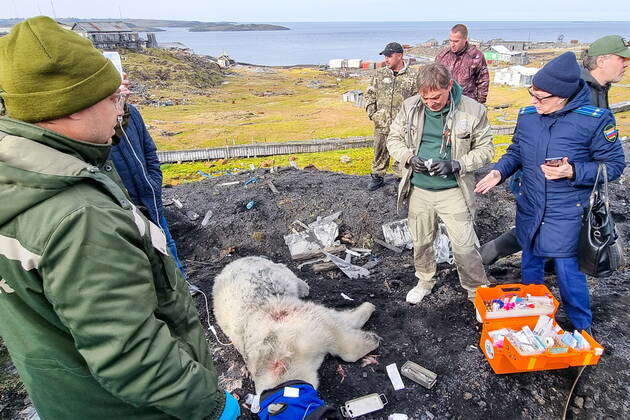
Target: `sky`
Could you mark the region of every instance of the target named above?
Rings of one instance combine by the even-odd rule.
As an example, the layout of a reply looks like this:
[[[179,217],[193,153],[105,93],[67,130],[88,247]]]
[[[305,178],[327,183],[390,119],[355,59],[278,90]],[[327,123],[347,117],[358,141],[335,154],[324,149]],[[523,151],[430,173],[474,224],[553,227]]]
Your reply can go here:
[[[107,1],[75,0],[0,0],[0,18],[27,17],[43,14],[53,17],[106,18],[145,18],[179,20],[255,22],[367,21],[415,21],[438,20],[453,21],[514,20],[625,20],[630,21],[630,0],[624,0],[554,0],[546,2],[538,1],[491,0],[485,1],[458,0],[438,1],[402,0],[231,0],[111,0]]]

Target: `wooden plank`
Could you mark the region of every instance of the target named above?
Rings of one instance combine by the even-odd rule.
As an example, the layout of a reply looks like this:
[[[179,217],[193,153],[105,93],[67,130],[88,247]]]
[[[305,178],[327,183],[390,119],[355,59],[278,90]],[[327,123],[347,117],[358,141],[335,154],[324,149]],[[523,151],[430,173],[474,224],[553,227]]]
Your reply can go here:
[[[322,263],[317,263],[312,265],[311,267],[312,271],[318,273],[330,271],[334,269],[337,269],[337,266],[332,262],[324,262]]]
[[[374,242],[399,254],[403,252],[400,248],[394,246],[387,243],[376,238],[375,237]]]
[[[267,180],[267,182],[266,182],[270,189],[274,194],[279,194],[279,192],[275,186],[272,182],[271,180]]]

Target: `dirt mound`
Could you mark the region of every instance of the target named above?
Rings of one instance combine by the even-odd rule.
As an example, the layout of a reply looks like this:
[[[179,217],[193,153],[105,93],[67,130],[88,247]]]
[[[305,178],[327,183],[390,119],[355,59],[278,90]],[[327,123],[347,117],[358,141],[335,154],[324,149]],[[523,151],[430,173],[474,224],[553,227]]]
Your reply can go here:
[[[392,412],[405,413],[413,419],[452,418],[559,418],[577,369],[495,376],[478,347],[480,329],[453,267],[441,265],[435,290],[418,306],[405,303],[405,294],[414,284],[411,250],[398,254],[374,244],[373,238],[382,238],[381,224],[404,218],[405,210],[397,214],[395,206],[396,179],[388,176],[384,187],[370,194],[365,190],[369,178],[312,170],[287,170],[275,173],[261,169],[165,189],[165,203],[176,199],[184,205],[182,209],[173,204],[166,206],[166,215],[192,281],[208,295],[210,307],[210,323],[214,323],[211,312],[211,293],[213,277],[230,261],[247,255],[264,255],[277,262],[285,263],[311,286],[311,300],[336,308],[351,308],[363,301],[371,301],[378,309],[365,327],[384,338],[376,353],[379,364],[345,363],[338,358],[327,357],[320,370],[320,393],[327,402],[339,405],[350,399],[376,392],[385,394],[389,402],[385,409],[365,418],[384,419]],[[628,271],[621,271],[610,278],[591,281],[595,336],[606,349],[599,366],[586,369],[575,391],[570,414],[577,418],[628,418],[630,414],[629,326],[630,281]],[[375,258],[380,261],[368,279],[352,280],[336,271],[317,275],[307,268],[301,272],[291,258],[283,239],[296,219],[306,223],[341,210],[340,236],[350,237],[358,247],[373,248],[373,256],[352,262],[362,263]],[[513,225],[514,207],[513,199],[503,186],[488,196],[480,198],[476,227],[481,243],[486,242]],[[210,340],[223,387],[240,388],[241,393],[253,392],[253,384],[244,375],[243,362],[232,346],[220,346],[210,334]],[[394,392],[385,371],[385,365],[396,362],[399,367],[407,360],[414,361],[439,374],[437,384],[430,391],[405,379],[406,389]],[[627,181],[623,178],[612,186],[613,210],[622,238],[629,238]],[[498,283],[518,282],[520,276],[520,262],[516,256],[502,260],[487,270]],[[197,296],[196,301],[205,323],[207,317],[203,297]],[[206,226],[200,225],[209,209],[211,213]],[[566,325],[566,317],[560,309],[558,320]],[[560,296],[551,277],[550,285],[555,295]],[[266,181],[271,181],[279,193],[274,194]],[[342,292],[355,301],[343,299]],[[243,185],[254,177],[256,181]]]

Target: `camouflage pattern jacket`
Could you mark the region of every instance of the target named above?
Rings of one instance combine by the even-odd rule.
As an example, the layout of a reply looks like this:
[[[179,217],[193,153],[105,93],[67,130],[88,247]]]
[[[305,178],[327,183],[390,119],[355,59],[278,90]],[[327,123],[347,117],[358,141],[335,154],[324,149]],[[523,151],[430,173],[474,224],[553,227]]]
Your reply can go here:
[[[480,103],[485,103],[487,98],[489,85],[489,74],[486,62],[482,52],[478,50],[474,45],[467,44],[463,51],[454,53],[448,48],[440,52],[436,58],[436,62],[443,64],[451,72],[452,76],[463,88],[463,95],[470,97]]]
[[[380,68],[373,77],[366,91],[365,98],[366,109],[368,116],[373,122],[375,127],[375,131],[384,134],[388,134],[390,125],[396,116],[400,108],[403,101],[417,93],[416,75],[416,71],[409,68],[409,62],[405,59],[403,68],[395,76],[391,69],[387,67]]]

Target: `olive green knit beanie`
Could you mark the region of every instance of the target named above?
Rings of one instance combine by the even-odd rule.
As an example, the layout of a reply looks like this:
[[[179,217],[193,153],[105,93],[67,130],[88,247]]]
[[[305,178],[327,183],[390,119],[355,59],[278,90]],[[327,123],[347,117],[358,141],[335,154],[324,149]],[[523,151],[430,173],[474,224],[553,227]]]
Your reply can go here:
[[[90,107],[115,92],[121,83],[120,75],[112,63],[107,59],[93,46],[89,40],[71,31],[64,29],[52,19],[43,16],[28,19],[14,26],[9,34],[0,38],[0,94],[5,103],[6,113],[9,117],[31,123],[57,119]]]

